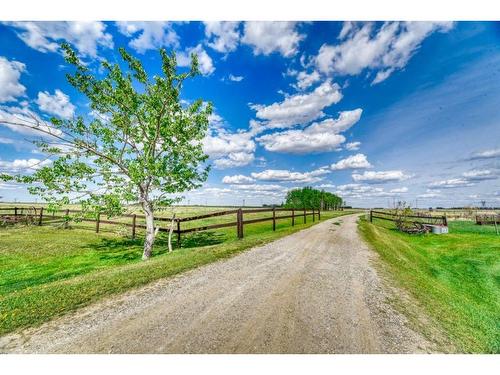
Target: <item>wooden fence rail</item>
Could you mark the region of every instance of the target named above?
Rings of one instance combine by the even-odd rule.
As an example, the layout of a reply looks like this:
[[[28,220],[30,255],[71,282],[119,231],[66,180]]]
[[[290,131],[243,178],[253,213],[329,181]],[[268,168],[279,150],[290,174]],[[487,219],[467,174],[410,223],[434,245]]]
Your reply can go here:
[[[231,227],[236,227],[237,237],[244,238],[244,226],[249,224],[272,221],[272,230],[276,231],[276,222],[280,220],[291,219],[291,225],[294,226],[298,218],[302,218],[303,224],[307,223],[307,216],[312,216],[312,221],[321,220],[321,211],[314,209],[310,210],[291,208],[282,208],[244,209],[243,208],[228,210],[220,211],[199,215],[173,219],[176,224],[175,228],[173,232],[177,235],[177,242],[180,247],[181,240],[181,234]],[[102,224],[114,225],[131,228],[131,237],[136,239],[137,233],[137,229],[146,229],[146,225],[136,222],[140,219],[145,219],[145,215],[133,214],[126,214],[118,216],[121,218],[131,218],[130,222],[102,219],[100,212],[94,218],[81,216],[77,216],[71,217],[70,214],[84,214],[79,210],[72,210],[68,209],[60,210],[51,210],[50,213],[43,207],[0,207],[0,221],[15,223],[26,221],[34,222],[39,226],[46,224],[62,223],[64,228],[68,228],[69,221],[72,220],[83,222],[95,223],[95,232],[99,234]],[[182,223],[229,215],[235,215],[236,221],[232,221],[224,223],[207,224],[189,228],[182,228]],[[245,214],[258,214],[261,213],[270,213],[270,216],[254,218],[245,218]],[[171,222],[173,218],[165,217],[155,217],[155,222]],[[157,224],[158,230],[164,232],[169,232],[169,228]],[[13,214],[4,213],[6,210],[15,213]],[[290,214],[287,215],[277,214],[282,212]]]
[[[435,225],[440,225],[447,226],[447,216],[435,216],[413,215],[404,215],[405,218],[416,219],[416,221],[422,224]],[[386,212],[380,211],[370,210],[370,222],[373,222],[374,218],[383,220],[394,221],[396,216],[400,216],[390,212]]]
[[[495,225],[500,222],[500,214],[485,214],[483,215],[476,215],[476,224],[479,225]]]

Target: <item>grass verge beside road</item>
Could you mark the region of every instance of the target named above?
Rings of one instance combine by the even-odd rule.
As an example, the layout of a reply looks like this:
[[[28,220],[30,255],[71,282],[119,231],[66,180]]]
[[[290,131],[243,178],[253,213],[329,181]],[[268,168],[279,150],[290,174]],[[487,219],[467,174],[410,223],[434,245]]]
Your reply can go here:
[[[435,321],[439,323],[459,350],[463,352],[500,353],[500,236],[496,235],[493,227],[475,225],[473,222],[453,221],[449,223],[450,233],[445,235],[410,235],[397,231],[392,223],[375,219],[373,224],[362,218],[359,225],[362,235],[373,247],[387,265],[391,275],[397,283],[411,293],[421,304]]]
[[[181,247],[170,254],[166,253],[165,235],[161,235],[157,241],[152,259],[141,262],[142,241],[129,239],[112,233],[96,233],[81,229],[63,229],[46,226],[38,227],[20,227],[0,228],[0,334],[39,324],[108,296],[224,258],[234,255],[249,248],[269,242],[313,225],[309,216],[305,225],[298,218],[293,228],[289,219],[278,221],[275,233],[271,229],[271,222],[245,225],[245,238],[237,240],[235,228],[195,233],[183,238]],[[322,212],[322,220],[352,213],[348,211],[334,212]]]

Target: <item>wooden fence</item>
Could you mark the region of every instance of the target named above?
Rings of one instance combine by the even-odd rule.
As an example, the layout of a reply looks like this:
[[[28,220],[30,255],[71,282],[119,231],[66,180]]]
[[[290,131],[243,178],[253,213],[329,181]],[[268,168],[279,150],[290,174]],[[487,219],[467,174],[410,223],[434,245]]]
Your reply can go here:
[[[440,225],[447,226],[447,216],[436,216],[414,215],[405,215],[404,218],[414,219],[412,220],[421,224],[434,225]],[[396,217],[400,216],[393,213],[380,211],[370,210],[370,222],[373,222],[373,218],[384,220],[395,221]]]
[[[199,215],[174,219],[174,232],[177,237],[177,242],[180,246],[181,234],[231,227],[235,227],[238,238],[244,238],[244,226],[249,224],[272,221],[272,230],[276,231],[276,222],[285,219],[291,219],[291,226],[295,225],[297,220],[301,220],[303,224],[307,222],[307,216],[312,216],[312,221],[321,219],[321,210],[313,210],[283,208],[239,209],[220,211]],[[99,233],[101,224],[105,224],[131,227],[131,238],[136,238],[138,228],[145,229],[147,225],[137,222],[145,219],[145,215],[133,214],[122,215],[118,218],[128,219],[128,221],[122,221],[103,219],[99,214],[94,218],[81,216],[83,211],[66,209],[47,212],[43,207],[2,207],[0,211],[0,221],[14,223],[29,222],[34,225],[61,223],[66,229],[70,220],[95,223],[95,232]],[[234,215],[235,220],[230,222],[211,224],[186,228],[182,228],[183,223],[229,215]],[[155,225],[159,231],[168,232],[172,219],[168,217],[155,217]],[[261,213],[270,213],[270,217],[245,218],[245,214],[259,214]],[[286,215],[280,215],[281,212],[289,213]],[[165,221],[169,225],[162,226]]]
[[[479,225],[495,225],[500,224],[500,214],[486,214],[484,215],[476,215],[476,224]]]

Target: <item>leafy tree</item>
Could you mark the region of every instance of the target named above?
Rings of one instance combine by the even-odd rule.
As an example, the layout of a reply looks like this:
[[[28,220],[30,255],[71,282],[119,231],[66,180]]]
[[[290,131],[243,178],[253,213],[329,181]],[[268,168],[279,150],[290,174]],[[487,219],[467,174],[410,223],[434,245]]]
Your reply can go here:
[[[156,234],[154,220],[156,211],[175,202],[174,194],[198,187],[206,180],[209,169],[205,164],[207,157],[203,152],[201,142],[208,128],[208,118],[212,110],[211,104],[198,100],[186,107],[181,106],[180,94],[185,80],[199,74],[197,57],[193,53],[190,71],[178,74],[175,53],[168,54],[165,49],[160,49],[162,74],[149,77],[140,61],[120,47],[119,51],[125,70],[117,63],[102,62],[103,74],[99,77],[80,61],[75,52],[68,44],[62,44],[65,60],[76,68],[73,74],[67,74],[68,82],[89,99],[91,109],[96,115],[93,120],[87,121],[81,116],[69,120],[53,118],[48,125],[33,115],[33,121],[14,122],[0,119],[0,122],[34,130],[42,136],[33,142],[45,153],[54,159],[52,164],[39,169],[31,175],[3,175],[3,180],[14,180],[29,184],[29,191],[42,197],[52,205],[66,204],[72,201],[80,201],[84,211],[104,211],[110,214],[120,214],[128,203],[140,203],[146,219],[146,232],[143,255],[143,259],[148,259],[151,255]]]
[[[285,206],[290,208],[315,209],[327,210],[340,208],[342,204],[342,199],[336,195],[322,190],[313,189],[312,187],[306,187],[299,189],[294,189],[287,192]]]

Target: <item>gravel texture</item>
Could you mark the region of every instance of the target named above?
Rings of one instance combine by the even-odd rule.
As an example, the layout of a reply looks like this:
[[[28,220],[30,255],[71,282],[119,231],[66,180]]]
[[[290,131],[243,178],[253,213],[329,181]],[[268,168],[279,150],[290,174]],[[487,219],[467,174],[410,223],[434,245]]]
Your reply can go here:
[[[395,292],[395,288],[386,285],[373,266],[377,255],[360,240],[356,226],[356,214],[329,220],[265,245],[251,249],[235,257],[198,268],[178,276],[161,280],[82,309],[38,327],[5,336],[0,338],[0,352],[49,353],[410,353],[435,351],[433,345],[422,336],[410,329],[406,318],[395,310],[388,301]]]

